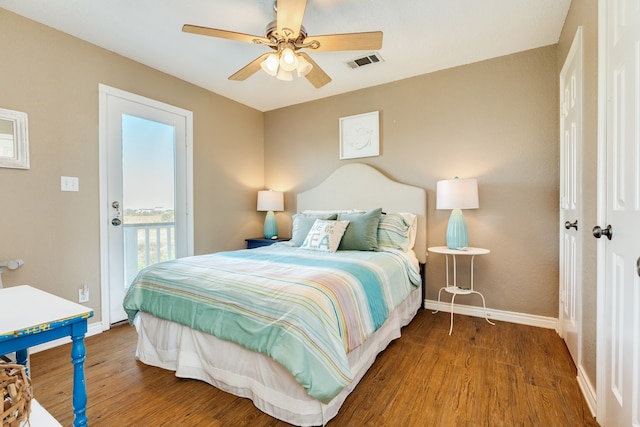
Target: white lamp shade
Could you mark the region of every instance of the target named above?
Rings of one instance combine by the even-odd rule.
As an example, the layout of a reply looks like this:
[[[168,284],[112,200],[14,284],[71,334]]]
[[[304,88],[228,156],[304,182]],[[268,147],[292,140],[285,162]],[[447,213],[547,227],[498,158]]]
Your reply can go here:
[[[300,56],[298,56],[298,60],[297,73],[298,77],[303,77],[307,75],[312,69],[313,68],[312,64],[307,61],[304,57]]]
[[[475,209],[479,207],[477,179],[455,179],[438,181],[436,193],[436,209]]]
[[[276,77],[278,80],[287,81],[291,81],[293,80],[293,76],[291,71],[286,71],[283,67],[279,67]]]
[[[261,64],[261,68],[268,74],[273,77],[275,77],[277,73],[279,65],[278,57],[274,54],[270,54]]]
[[[258,211],[283,211],[284,209],[283,192],[279,191],[267,190],[258,191],[257,208]]]
[[[280,67],[287,71],[292,71],[296,69],[298,62],[297,56],[292,48],[286,47],[288,48],[283,49],[280,55]]]

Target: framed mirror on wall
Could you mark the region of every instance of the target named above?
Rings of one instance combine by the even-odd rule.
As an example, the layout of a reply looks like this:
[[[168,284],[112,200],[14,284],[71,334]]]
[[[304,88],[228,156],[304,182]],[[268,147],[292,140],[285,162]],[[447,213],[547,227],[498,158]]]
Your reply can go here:
[[[26,169],[30,168],[29,159],[28,128],[27,113],[0,108],[0,167],[11,168]]]

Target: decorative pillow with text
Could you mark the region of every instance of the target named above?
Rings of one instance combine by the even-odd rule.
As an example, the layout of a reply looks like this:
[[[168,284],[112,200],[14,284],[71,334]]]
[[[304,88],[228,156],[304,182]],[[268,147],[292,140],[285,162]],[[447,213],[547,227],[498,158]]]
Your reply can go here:
[[[295,246],[297,247],[301,246],[314,223],[316,219],[331,220],[337,220],[337,213],[328,213],[313,214],[299,213],[292,216],[292,238],[290,242],[291,246]]]
[[[341,240],[349,223],[347,220],[325,220],[317,219],[314,223],[301,246],[301,248],[312,250],[327,252],[334,252],[337,250]]]

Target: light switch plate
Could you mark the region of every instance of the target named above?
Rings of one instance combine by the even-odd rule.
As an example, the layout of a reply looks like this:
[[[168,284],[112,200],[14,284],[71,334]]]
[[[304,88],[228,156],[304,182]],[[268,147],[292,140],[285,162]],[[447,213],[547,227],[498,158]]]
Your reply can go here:
[[[78,177],[73,177],[61,176],[61,191],[68,191],[75,192],[79,191],[79,181]]]

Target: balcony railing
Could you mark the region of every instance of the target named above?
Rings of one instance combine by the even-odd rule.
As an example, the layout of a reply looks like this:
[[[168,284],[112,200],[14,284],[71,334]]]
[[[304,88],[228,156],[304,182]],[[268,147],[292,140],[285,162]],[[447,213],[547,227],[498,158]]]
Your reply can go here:
[[[125,268],[125,282],[127,286],[132,282],[139,271],[146,266],[159,262],[168,260],[175,259],[175,222],[164,222],[160,223],[144,223],[124,224],[124,246]]]

